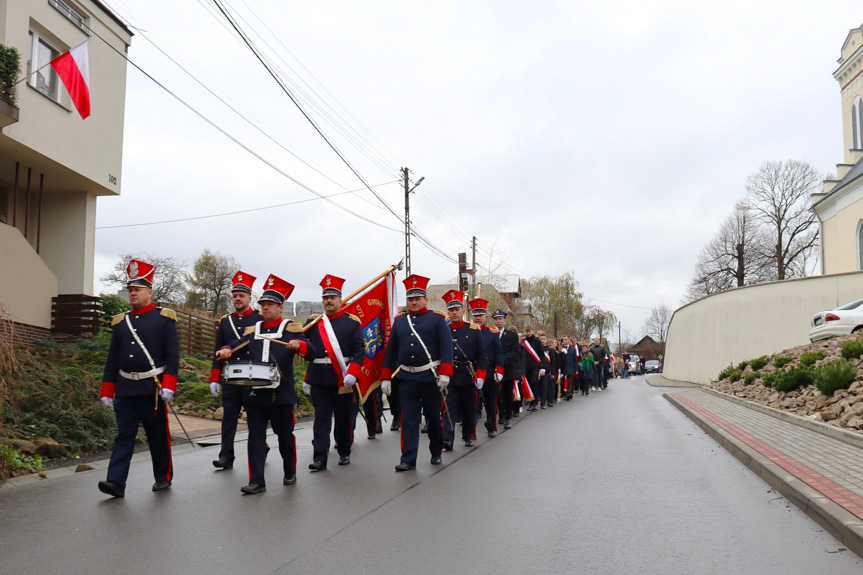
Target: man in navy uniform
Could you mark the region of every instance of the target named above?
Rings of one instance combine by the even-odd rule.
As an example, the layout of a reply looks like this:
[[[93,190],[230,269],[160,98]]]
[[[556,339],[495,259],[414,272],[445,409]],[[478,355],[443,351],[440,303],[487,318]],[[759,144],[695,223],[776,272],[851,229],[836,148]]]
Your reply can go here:
[[[250,482],[240,490],[245,494],[257,494],[266,491],[264,467],[267,451],[266,439],[268,422],[278,438],[280,454],[283,460],[284,477],[283,485],[292,485],[296,483],[296,445],[293,431],[295,422],[294,407],[298,402],[293,374],[294,355],[298,354],[310,360],[318,356],[316,349],[302,333],[302,326],[298,323],[281,317],[284,302],[295,287],[281,278],[271,274],[265,282],[265,290],[258,301],[261,307],[262,320],[247,328],[245,334],[217,352],[216,358],[225,362],[232,357],[232,349],[244,344],[250,348],[249,359],[254,363],[276,365],[280,379],[268,385],[243,387],[243,405],[246,411],[249,432],[248,451]]]
[[[156,266],[132,259],[127,266],[127,287],[132,310],[115,316],[112,321],[113,332],[101,386],[101,401],[107,407],[114,409],[117,429],[106,480],[98,483],[99,490],[115,497],[123,497],[139,424],[143,425],[149,446],[155,480],[152,491],[161,491],[171,487],[173,474],[166,403],[172,400],[176,388],[179,363],[179,348],[175,314],[172,310],[157,308],[152,303],[152,283]]]
[[[485,383],[481,391],[486,413],[486,420],[485,425],[489,437],[494,438],[497,434],[498,413],[497,409],[499,389],[503,380],[504,366],[504,357],[499,335],[499,331],[496,327],[487,325],[488,317],[487,312],[488,300],[477,298],[469,302],[472,321],[480,326],[483,344],[487,357],[487,374],[493,374],[494,381]]]
[[[401,401],[401,436],[402,454],[400,462],[395,468],[397,472],[415,469],[420,431],[420,415],[422,411],[428,419],[429,427],[428,434],[432,465],[442,464],[443,434],[441,419],[441,394],[449,382],[453,371],[453,347],[449,329],[442,314],[428,310],[427,286],[430,279],[414,274],[405,279],[407,310],[395,317],[385,353],[384,366],[381,375],[383,393],[390,394],[392,390],[392,380],[395,376]]]
[[[452,451],[455,431],[453,427],[458,413],[462,424],[462,439],[469,448],[474,445],[475,421],[477,390],[482,390],[486,374],[487,357],[481,337],[481,330],[478,325],[465,323],[463,319],[463,308],[464,293],[457,290],[449,290],[442,298],[446,303],[453,350],[453,375],[449,383],[446,398],[446,409],[450,416],[444,420],[444,450]]]
[[[214,358],[209,380],[211,393],[218,398],[220,390],[222,395],[223,417],[221,423],[221,447],[218,459],[212,462],[215,467],[221,469],[231,469],[235,458],[234,441],[242,404],[243,386],[231,385],[221,386],[222,363]],[[239,270],[232,279],[231,297],[235,312],[223,316],[218,323],[215,351],[217,351],[232,341],[241,338],[246,329],[261,320],[260,314],[250,307],[252,288],[256,277]],[[233,356],[233,360],[249,360],[249,350],[245,347]]]
[[[317,319],[316,324],[307,330],[307,337],[321,354],[308,364],[303,390],[310,393],[315,413],[313,427],[313,462],[308,466],[311,471],[326,470],[332,422],[335,417],[334,430],[340,465],[349,465],[353,439],[353,426],[351,410],[354,403],[354,387],[360,375],[364,354],[364,342],[359,318],[341,311],[344,279],[328,274],[321,281],[324,314],[319,318],[308,318],[307,325]]]
[[[501,390],[504,430],[512,428],[511,420],[513,416],[513,388],[521,379],[521,371],[522,357],[520,353],[521,346],[517,332],[506,328],[507,313],[498,308],[492,315],[495,326],[498,330],[498,337],[502,350],[504,367]]]

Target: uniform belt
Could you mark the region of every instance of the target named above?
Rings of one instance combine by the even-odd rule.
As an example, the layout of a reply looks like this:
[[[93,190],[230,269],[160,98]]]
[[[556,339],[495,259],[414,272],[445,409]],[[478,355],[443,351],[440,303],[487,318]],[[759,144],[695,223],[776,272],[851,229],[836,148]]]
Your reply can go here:
[[[312,363],[317,364],[332,364],[332,361],[329,356],[324,358],[317,358],[312,361]],[[344,358],[344,360],[346,364],[351,362],[351,358]]]
[[[119,370],[119,374],[123,377],[127,379],[137,381],[150,378],[156,375],[159,375],[165,371],[165,366],[156,368],[150,370],[146,372],[126,372],[122,370]]]
[[[442,363],[438,360],[429,363],[421,366],[408,366],[403,364],[399,365],[402,370],[410,373],[418,373],[432,369],[436,367]]]

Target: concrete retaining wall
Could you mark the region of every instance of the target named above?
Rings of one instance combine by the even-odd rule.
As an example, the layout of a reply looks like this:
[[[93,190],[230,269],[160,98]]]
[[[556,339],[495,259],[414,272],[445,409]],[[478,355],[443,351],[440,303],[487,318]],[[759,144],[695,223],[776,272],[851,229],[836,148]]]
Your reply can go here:
[[[664,361],[664,374],[666,378],[706,384],[730,363],[735,364],[743,360],[775,353],[787,348],[808,343],[808,333],[812,316],[819,311],[832,309],[863,296],[863,271],[782,281],[737,288],[698,300],[680,308],[674,312],[668,331]]]

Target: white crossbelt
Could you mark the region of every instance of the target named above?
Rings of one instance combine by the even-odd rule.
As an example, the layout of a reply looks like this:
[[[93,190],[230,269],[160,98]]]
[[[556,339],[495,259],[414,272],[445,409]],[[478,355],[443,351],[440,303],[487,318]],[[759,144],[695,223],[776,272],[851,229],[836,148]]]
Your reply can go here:
[[[432,369],[440,365],[440,360],[436,360],[421,366],[409,366],[402,364],[400,365],[400,369],[406,372],[413,373],[418,373]]]
[[[312,363],[317,364],[332,364],[332,362],[331,358],[327,357],[323,358],[315,358],[312,362]],[[344,360],[346,364],[351,362],[351,358],[344,358]]]
[[[119,374],[123,377],[130,380],[137,381],[145,379],[151,378],[156,375],[162,374],[165,370],[165,366],[156,368],[150,370],[146,372],[127,372],[119,369]]]

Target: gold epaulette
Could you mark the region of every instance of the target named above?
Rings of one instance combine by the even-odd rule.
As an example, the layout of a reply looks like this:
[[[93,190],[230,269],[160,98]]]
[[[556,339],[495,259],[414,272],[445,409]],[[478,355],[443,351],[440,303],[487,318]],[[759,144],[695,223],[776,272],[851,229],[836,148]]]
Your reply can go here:
[[[361,324],[360,318],[352,314],[347,314],[348,316],[349,317],[354,320]]]
[[[162,308],[160,314],[161,315],[167,317],[172,320],[176,322],[177,320],[176,312],[174,310],[166,308]]]
[[[407,311],[403,311],[401,312],[400,312],[395,316],[396,318],[401,317],[407,315]]]
[[[230,315],[231,314],[224,314],[224,315],[220,317],[217,323],[219,323]]]
[[[111,324],[112,327],[123,321],[125,317],[128,312],[122,312],[124,313],[117,314],[112,317],[112,321]]]
[[[255,325],[251,325],[246,327],[243,333],[243,336],[247,335],[252,334],[255,332]]]
[[[433,310],[433,312],[445,318],[449,317],[448,316],[447,313],[444,312],[439,310]]]
[[[470,323],[470,329],[479,330],[481,330],[482,329],[480,325],[475,323]]]
[[[297,322],[291,321],[286,325],[285,331],[293,333],[301,333],[303,330],[303,326]]]
[[[488,328],[491,333],[499,333],[500,331],[497,327],[493,326],[489,326]]]
[[[313,314],[307,317],[306,324],[307,324],[313,321],[315,321],[323,315],[321,314]]]

